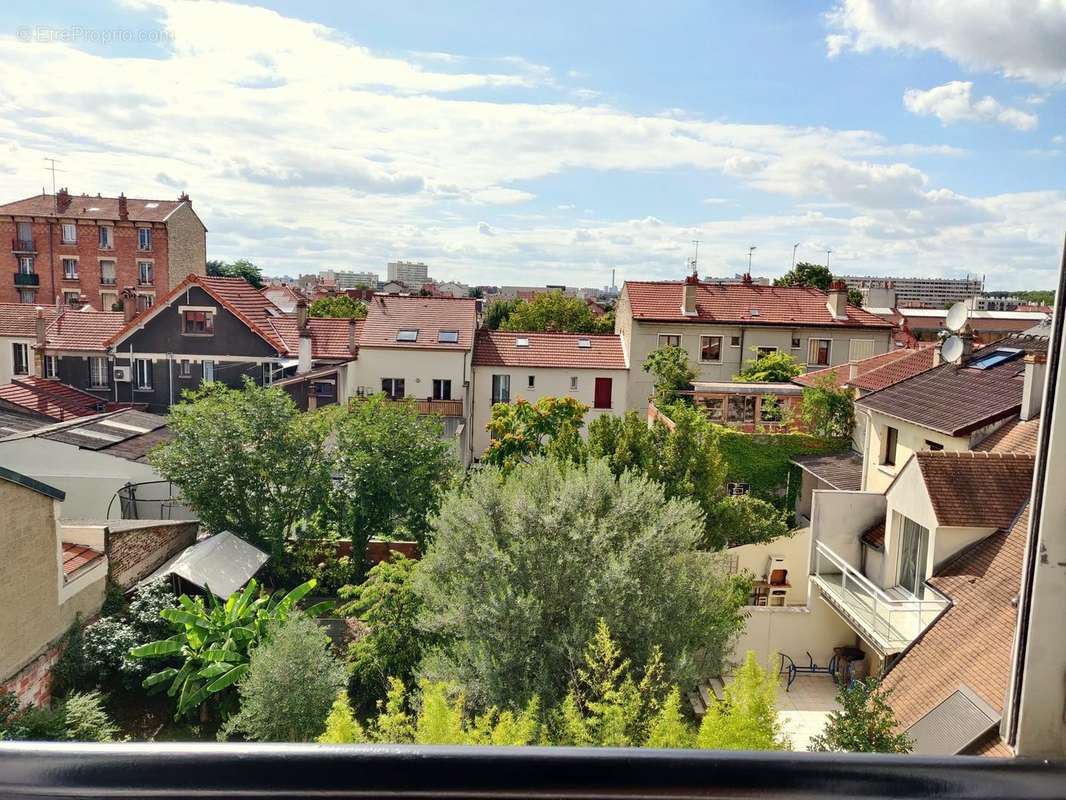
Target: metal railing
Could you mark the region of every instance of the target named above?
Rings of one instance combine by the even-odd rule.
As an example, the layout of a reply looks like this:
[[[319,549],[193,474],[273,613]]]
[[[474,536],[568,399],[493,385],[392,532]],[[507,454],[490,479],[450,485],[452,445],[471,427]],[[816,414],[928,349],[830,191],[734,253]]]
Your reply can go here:
[[[14,286],[39,286],[40,280],[40,276],[36,273],[16,272],[14,276]]]
[[[922,598],[906,598],[894,597],[879,587],[825,544],[819,541],[815,545],[815,576],[823,590],[823,596],[828,595],[852,622],[863,628],[888,650],[906,647],[947,607],[948,601],[929,587],[925,587],[926,596]],[[823,559],[835,568],[823,570]]]
[[[34,239],[22,239],[16,238],[12,240],[12,251],[16,253],[36,253],[37,251],[36,244]]]
[[[463,417],[463,400],[442,400],[407,398],[385,398],[392,402],[402,402],[409,401],[413,403],[419,415],[436,415],[444,417]],[[351,399],[359,401],[367,400],[374,395],[368,393],[358,394]]]
[[[185,505],[176,486],[171,481],[147,481],[138,483],[128,483],[116,492],[109,503],[105,517],[110,520],[116,500],[119,502],[118,511],[120,519],[135,520],[141,519],[162,520],[178,520],[195,519],[196,515]]]

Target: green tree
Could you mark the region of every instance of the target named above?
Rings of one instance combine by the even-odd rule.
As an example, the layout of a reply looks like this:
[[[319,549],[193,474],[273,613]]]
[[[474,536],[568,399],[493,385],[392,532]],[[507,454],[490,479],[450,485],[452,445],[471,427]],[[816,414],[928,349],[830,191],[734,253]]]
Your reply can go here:
[[[337,744],[360,743],[366,741],[366,734],[354,714],[346,691],[342,689],[337,694],[326,719],[324,732],[318,736],[317,741],[324,744]]]
[[[253,285],[256,289],[261,289],[264,285],[261,269],[256,265],[247,259],[239,259],[233,262],[227,262],[216,260],[207,261],[207,275],[217,277],[238,277],[243,278]]]
[[[695,742],[695,733],[682,712],[682,702],[680,690],[675,686],[665,698],[658,713],[651,721],[645,746],[652,748],[692,748]]]
[[[308,314],[312,317],[345,318],[364,319],[367,315],[367,307],[365,303],[354,299],[346,293],[319,298],[311,302],[308,308]]]
[[[373,742],[401,744],[414,742],[414,721],[407,708],[407,694],[405,684],[397,678],[390,678],[385,700],[378,701],[378,715],[370,721],[367,732],[368,739]]]
[[[848,685],[843,683],[838,687],[837,700],[842,709],[830,713],[826,726],[821,734],[812,738],[810,751],[855,752],[910,753],[914,744],[905,733],[898,733],[899,723],[889,702],[890,691],[880,688],[876,678],[868,678],[861,681],[855,681]]]
[[[864,299],[862,292],[856,288],[852,288],[847,290],[847,303],[858,308],[862,308]]]
[[[343,666],[330,652],[330,640],[314,620],[299,613],[294,613],[270,626],[266,639],[251,650],[247,671],[238,684],[240,710],[226,721],[220,733],[220,739],[237,734],[253,741],[272,742],[306,742],[314,740],[323,733],[326,720],[337,694],[346,683],[346,673]]]
[[[718,500],[713,510],[711,523],[709,527],[709,546],[716,549],[771,541],[789,533],[790,528],[787,515],[766,501],[751,495],[727,496]]]
[[[855,422],[854,396],[849,388],[837,386],[831,375],[824,375],[817,379],[814,386],[804,388],[799,413],[799,418],[810,433],[822,437],[843,439],[851,437]]]
[[[482,458],[482,462],[509,471],[516,466],[544,453],[547,446],[557,436],[575,431],[583,427],[583,418],[589,407],[570,397],[557,397],[545,396],[532,403],[520,398],[512,403],[497,403],[492,407],[490,420],[486,427],[493,436]]]
[[[501,321],[499,329],[509,331],[546,331],[580,333],[596,333],[602,331],[602,326],[584,300],[568,296],[557,290],[536,294],[532,300],[518,302],[511,310],[506,320]]]
[[[184,501],[195,510],[202,525],[213,531],[227,530],[261,548],[268,550],[277,563],[284,561],[286,533],[296,520],[309,515],[325,501],[332,485],[326,443],[331,418],[325,412],[302,413],[282,388],[263,388],[246,378],[242,389],[231,389],[220,382],[204,383],[197,391],[184,394],[185,402],[171,406],[167,425],[176,438],[149,453],[149,461],[163,477],[177,484]]]
[[[473,286],[468,289],[467,296],[473,298],[478,299],[482,299],[484,296],[484,291],[482,287],[477,286]]]
[[[440,643],[423,661],[422,674],[460,686],[476,705],[515,708],[537,695],[550,708],[564,696],[575,676],[574,667],[602,617],[617,634],[619,644],[635,668],[642,671],[660,645],[666,674],[672,683],[694,680],[697,672],[717,669],[744,621],[739,610],[746,600],[747,581],[720,573],[711,554],[697,551],[703,531],[700,510],[690,500],[667,500],[661,486],[631,471],[616,479],[605,461],[592,461],[585,468],[539,459],[504,476],[497,468],[485,467],[448,495],[435,522],[434,545],[420,565],[415,587],[425,602],[420,626],[441,636]]]
[[[654,402],[660,409],[675,402],[680,397],[678,392],[690,389],[696,374],[689,362],[687,352],[679,346],[665,345],[657,349],[648,355],[642,364],[642,370],[655,375],[655,389]]]
[[[670,434],[665,428],[655,434],[643,415],[634,411],[629,411],[622,417],[614,415],[600,415],[589,424],[587,446],[589,458],[605,458],[616,476],[631,468],[644,474],[656,475],[659,464],[657,443]],[[658,420],[655,425],[663,425]]]
[[[712,703],[701,723],[696,742],[698,747],[711,749],[776,750],[789,750],[789,742],[783,733],[776,706],[779,676],[776,671],[762,668],[753,651],[748,651],[744,664],[737,671],[732,681],[725,687],[723,701]]]
[[[104,708],[104,699],[98,690],[86,693],[74,692],[65,698],[61,705],[64,722],[64,738],[71,741],[90,742],[112,742],[119,739],[119,730]]]
[[[521,300],[506,300],[500,299],[488,303],[484,315],[484,323],[486,328],[490,330],[495,330],[500,328],[508,319],[513,312],[522,302]]]
[[[776,382],[788,382],[802,373],[803,369],[791,355],[775,351],[759,356],[756,347],[752,349],[756,351],[756,357],[745,362],[744,367],[735,377],[734,381],[759,383]]]
[[[824,292],[828,291],[833,277],[827,266],[806,262],[799,262],[788,272],[781,277],[774,280],[774,286],[785,287],[804,287],[817,288]]]
[[[332,466],[334,481],[333,503],[340,517],[342,531],[352,539],[352,553],[363,554],[370,538],[377,536],[392,538],[409,535],[425,547],[429,519],[439,507],[442,494],[456,473],[457,466],[450,442],[443,438],[443,427],[438,417],[418,414],[413,401],[393,402],[379,395],[352,404],[337,417],[335,426],[336,444]],[[353,559],[354,580],[359,582],[363,576],[364,558]]]

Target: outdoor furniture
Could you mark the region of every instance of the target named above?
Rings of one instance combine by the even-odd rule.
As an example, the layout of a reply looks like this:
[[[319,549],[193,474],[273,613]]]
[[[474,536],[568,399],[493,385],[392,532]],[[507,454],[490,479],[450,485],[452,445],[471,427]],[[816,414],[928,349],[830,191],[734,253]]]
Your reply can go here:
[[[780,654],[780,672],[787,672],[786,693],[790,688],[798,674],[828,674],[836,683],[837,679],[836,673],[838,656],[834,653],[827,666],[823,667],[816,665],[809,650],[806,654],[808,658],[808,666],[797,666],[791,657],[784,653]]]

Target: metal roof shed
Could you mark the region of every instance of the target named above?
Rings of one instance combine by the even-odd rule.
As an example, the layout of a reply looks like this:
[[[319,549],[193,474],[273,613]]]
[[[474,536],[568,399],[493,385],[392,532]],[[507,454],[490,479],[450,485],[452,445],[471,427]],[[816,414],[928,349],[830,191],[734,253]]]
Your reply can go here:
[[[164,576],[175,575],[206,591],[210,591],[221,599],[225,599],[245,585],[266,562],[269,556],[230,532],[224,531],[192,545],[166,562],[149,576],[140,582],[142,584]]]

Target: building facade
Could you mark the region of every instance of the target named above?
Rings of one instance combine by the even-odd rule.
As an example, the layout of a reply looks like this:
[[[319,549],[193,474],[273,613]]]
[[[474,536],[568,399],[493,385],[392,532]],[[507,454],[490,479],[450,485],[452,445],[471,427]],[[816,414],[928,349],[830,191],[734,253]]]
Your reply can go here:
[[[397,261],[387,263],[387,280],[400,282],[418,290],[424,284],[429,281],[428,270],[428,265],[421,262]]]
[[[940,309],[982,294],[984,290],[984,280],[975,276],[957,279],[947,278],[907,278],[884,276],[837,276],[851,289],[856,289],[865,294],[871,292],[871,298],[880,298],[884,296],[876,290],[892,290],[895,295],[896,305]],[[872,299],[867,305],[876,306],[880,303]]]

